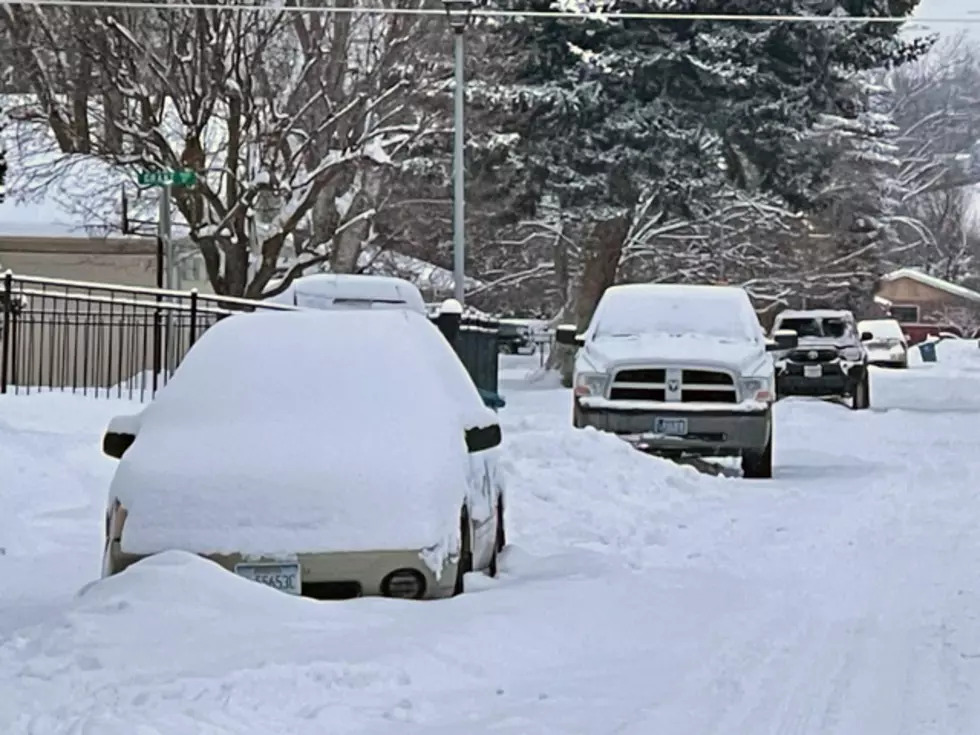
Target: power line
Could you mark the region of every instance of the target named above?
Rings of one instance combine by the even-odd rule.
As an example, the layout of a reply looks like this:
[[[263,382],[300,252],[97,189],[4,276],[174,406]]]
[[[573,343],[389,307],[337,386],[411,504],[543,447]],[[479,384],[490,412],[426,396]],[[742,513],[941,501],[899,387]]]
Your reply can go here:
[[[852,16],[715,14],[643,12],[608,13],[604,12],[529,11],[474,9],[471,17],[501,17],[640,20],[651,21],[684,21],[756,23],[876,24],[897,25],[909,23],[913,25],[980,24],[980,17],[934,17],[924,18]],[[133,0],[25,0],[20,2],[2,4],[38,7],[63,7],[144,10],[204,10],[215,11],[320,14],[385,15],[445,16],[446,10],[435,8],[341,7],[326,7],[234,4],[222,5],[194,1],[183,3],[149,0],[145,2]]]

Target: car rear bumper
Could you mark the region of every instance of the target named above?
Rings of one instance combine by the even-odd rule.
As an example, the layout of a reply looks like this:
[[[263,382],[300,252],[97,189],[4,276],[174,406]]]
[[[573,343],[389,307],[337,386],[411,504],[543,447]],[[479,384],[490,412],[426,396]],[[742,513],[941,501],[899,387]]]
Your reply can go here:
[[[591,407],[576,399],[581,425],[612,433],[640,448],[657,453],[698,454],[708,456],[736,455],[745,450],[760,450],[768,444],[771,428],[771,411],[767,408],[749,411],[720,408],[708,410],[688,411],[670,408],[630,408],[618,409],[605,406],[601,408]],[[658,433],[654,430],[657,419],[682,419],[686,421],[687,433],[681,437]]]
[[[421,575],[425,582],[425,589],[422,599],[438,599],[452,596],[455,584],[456,560],[447,563],[438,579],[433,571],[426,566],[419,551],[406,550],[299,554],[296,560],[301,566],[301,595],[317,599],[348,599],[363,596],[384,596],[383,586],[386,577],[396,570],[411,569]],[[238,554],[209,554],[204,556],[232,573],[239,564],[282,563],[283,558],[250,557],[246,558]],[[113,546],[112,568],[116,573],[148,556],[131,554],[121,551],[117,541]]]

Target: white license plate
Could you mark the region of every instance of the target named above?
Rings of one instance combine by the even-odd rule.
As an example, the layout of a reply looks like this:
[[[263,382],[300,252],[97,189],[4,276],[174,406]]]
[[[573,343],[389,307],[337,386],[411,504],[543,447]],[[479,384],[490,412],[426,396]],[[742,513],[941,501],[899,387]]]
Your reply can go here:
[[[301,566],[297,563],[244,563],[235,565],[234,570],[236,574],[251,581],[260,583],[290,594],[301,595]]]
[[[688,434],[688,424],[686,418],[656,418],[654,422],[654,433],[658,434],[678,436],[682,436]]]
[[[818,365],[805,365],[803,369],[804,377],[809,378],[818,378],[822,376],[822,366]]]

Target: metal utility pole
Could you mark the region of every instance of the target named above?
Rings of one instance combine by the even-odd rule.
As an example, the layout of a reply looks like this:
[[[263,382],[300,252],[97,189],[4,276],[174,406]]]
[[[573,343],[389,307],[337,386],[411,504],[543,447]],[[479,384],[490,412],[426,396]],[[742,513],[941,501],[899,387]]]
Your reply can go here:
[[[454,297],[462,306],[464,303],[465,261],[465,199],[464,176],[465,122],[464,114],[465,102],[465,55],[464,32],[470,20],[476,0],[443,0],[450,24],[454,34],[454,77],[455,81],[453,122],[454,129],[453,170],[453,265]]]

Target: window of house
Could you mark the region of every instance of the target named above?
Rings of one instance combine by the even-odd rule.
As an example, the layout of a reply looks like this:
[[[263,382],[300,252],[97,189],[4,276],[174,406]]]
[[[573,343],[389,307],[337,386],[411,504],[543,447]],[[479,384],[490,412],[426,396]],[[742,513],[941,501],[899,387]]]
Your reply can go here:
[[[914,305],[893,305],[890,310],[890,313],[893,318],[901,323],[915,323],[919,321],[919,307]]]

